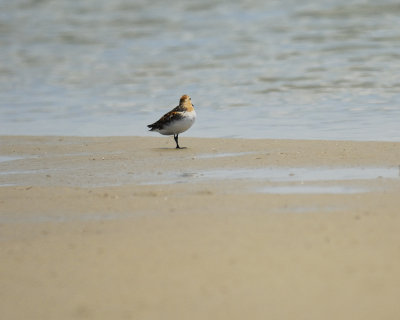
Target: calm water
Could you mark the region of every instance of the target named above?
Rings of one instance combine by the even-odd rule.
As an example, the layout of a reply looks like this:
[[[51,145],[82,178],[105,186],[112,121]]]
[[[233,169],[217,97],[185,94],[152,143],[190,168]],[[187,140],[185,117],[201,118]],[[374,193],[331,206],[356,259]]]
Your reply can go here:
[[[181,94],[191,94],[199,119],[186,136],[215,137],[229,137],[385,140],[400,141],[400,3],[394,0],[366,1],[339,0],[335,1],[260,0],[238,1],[166,1],[90,0],[84,1],[0,0],[0,134],[115,135],[154,135],[147,132],[145,126],[176,105]]]

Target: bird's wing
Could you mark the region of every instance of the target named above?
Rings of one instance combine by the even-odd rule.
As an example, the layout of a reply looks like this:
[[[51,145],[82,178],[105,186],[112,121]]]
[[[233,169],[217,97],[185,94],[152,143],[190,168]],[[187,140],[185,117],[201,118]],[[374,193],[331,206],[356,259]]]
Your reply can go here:
[[[156,122],[152,124],[151,124],[147,126],[151,129],[149,130],[161,129],[166,125],[176,120],[178,120],[182,119],[183,116],[181,111],[178,110],[180,110],[179,106],[169,112],[164,115]]]

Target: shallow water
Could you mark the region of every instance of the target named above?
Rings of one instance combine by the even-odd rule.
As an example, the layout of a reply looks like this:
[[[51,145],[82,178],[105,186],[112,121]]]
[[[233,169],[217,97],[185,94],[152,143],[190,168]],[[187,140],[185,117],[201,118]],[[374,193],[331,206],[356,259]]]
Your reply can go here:
[[[28,168],[23,164],[16,166],[5,165],[0,171],[0,187],[9,186],[25,186],[29,185],[48,186],[65,186],[96,187],[131,185],[154,185],[211,183],[225,181],[241,181],[245,182],[249,191],[274,194],[298,194],[302,193],[309,194],[323,193],[334,194],[345,194],[369,192],[378,184],[381,179],[400,179],[400,167],[272,167],[250,168],[222,168],[191,170],[181,170],[161,171],[153,170],[145,172],[137,171],[129,171],[128,167],[121,168],[116,171],[110,168],[98,171],[93,171],[93,164],[87,164],[79,168],[70,167],[65,162],[63,167],[35,168],[37,169]],[[1,156],[0,162],[19,162],[23,157]],[[243,155],[248,153],[221,153],[219,157],[227,157]],[[378,182],[377,184],[371,184],[372,188],[367,188],[363,182],[369,180]],[[203,154],[205,158],[218,156],[213,154]],[[72,153],[76,155],[81,153]],[[98,159],[106,159],[102,157]]]
[[[161,175],[141,177],[142,184],[149,185],[187,183],[192,183],[208,181],[237,180],[242,180],[265,185],[250,189],[258,193],[277,194],[344,194],[363,193],[372,191],[376,191],[375,186],[369,188],[358,185],[359,181],[386,179],[398,179],[400,176],[400,169],[393,167],[301,167],[294,168],[275,167],[267,167],[263,168],[246,168],[216,169],[193,172],[167,172]],[[348,182],[355,184],[350,186]],[[327,185],[323,183],[330,183]]]
[[[207,0],[190,2],[172,1],[136,1],[120,0],[110,1],[100,0],[78,1],[17,0],[0,2],[0,134],[113,135],[148,135],[145,125],[155,120],[171,107],[176,105],[181,94],[191,94],[199,118],[187,136],[209,137],[288,138],[374,140],[400,141],[400,4],[393,0],[371,1],[350,0],[300,2],[292,0],[274,1],[213,1]]]
[[[216,153],[212,153],[202,154],[195,157],[197,159],[213,159],[217,158],[234,157],[243,156],[253,154],[257,152],[236,152],[224,153],[220,153],[214,152]]]
[[[367,188],[353,187],[338,185],[327,186],[319,185],[287,185],[283,186],[274,186],[264,187],[256,190],[260,193],[273,194],[347,194],[364,193],[372,190]]]
[[[283,183],[286,185],[271,185],[258,189],[259,192],[274,193],[351,193],[366,192],[366,189],[357,188],[341,185],[340,182],[347,181],[367,180],[376,179],[398,179],[400,176],[399,168],[393,167],[302,167],[295,168],[276,167],[266,167],[262,168],[241,168],[202,170],[190,172],[173,171],[150,175],[148,174],[136,176],[142,184],[161,184],[192,183],[208,181],[229,180],[242,180],[265,183]],[[320,186],[314,184],[322,181],[336,182],[335,186]],[[311,185],[301,185],[307,182],[315,183]],[[291,183],[300,183],[300,185],[294,185]]]
[[[24,157],[16,156],[0,156],[0,163],[3,162],[8,162],[21,159],[24,159]]]
[[[223,169],[210,170],[199,173],[196,177],[200,176],[205,179],[250,179],[265,180],[275,182],[331,181],[348,180],[360,180],[386,178],[399,178],[399,168],[395,167],[323,167],[286,168],[284,167],[267,167],[265,168],[245,168]]]

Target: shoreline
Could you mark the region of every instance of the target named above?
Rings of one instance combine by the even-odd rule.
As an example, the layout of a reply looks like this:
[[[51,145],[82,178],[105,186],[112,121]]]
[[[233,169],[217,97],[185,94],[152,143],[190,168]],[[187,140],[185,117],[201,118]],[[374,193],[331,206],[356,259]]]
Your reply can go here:
[[[397,299],[400,294],[399,226],[400,190],[400,142],[383,142],[193,138],[182,136],[180,143],[188,149],[175,150],[173,139],[168,137],[98,137],[0,136],[0,258],[2,262],[0,284],[0,307],[6,319],[120,319],[168,319],[187,318],[240,319],[244,317],[282,319],[398,319],[400,312]]]
[[[325,141],[330,142],[347,142],[364,143],[362,142],[371,143],[400,143],[400,140],[377,140],[369,139],[371,140],[355,139],[321,138],[285,138],[263,137],[256,137],[252,138],[228,136],[212,137],[206,137],[181,134],[180,138],[207,140],[242,140],[255,141],[259,140],[268,141],[300,141],[323,142]],[[146,131],[146,134],[140,135],[70,135],[48,134],[31,134],[33,135],[25,134],[0,134],[0,138],[28,138],[64,138],[87,139],[100,139],[125,138],[164,139],[173,138],[173,135],[170,136],[162,135],[156,132]]]

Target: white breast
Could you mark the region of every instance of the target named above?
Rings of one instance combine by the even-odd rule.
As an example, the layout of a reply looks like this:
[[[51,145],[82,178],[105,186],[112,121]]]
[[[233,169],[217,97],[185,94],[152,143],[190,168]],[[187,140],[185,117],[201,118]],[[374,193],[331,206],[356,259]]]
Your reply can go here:
[[[189,112],[185,112],[183,115],[183,118],[178,120],[174,121],[167,125],[165,125],[163,129],[159,129],[158,132],[164,135],[172,135],[181,133],[189,129],[193,124],[195,120],[196,116],[196,112],[193,110]]]

